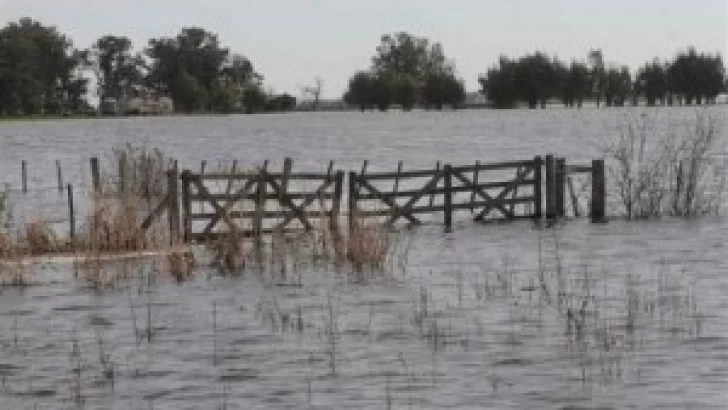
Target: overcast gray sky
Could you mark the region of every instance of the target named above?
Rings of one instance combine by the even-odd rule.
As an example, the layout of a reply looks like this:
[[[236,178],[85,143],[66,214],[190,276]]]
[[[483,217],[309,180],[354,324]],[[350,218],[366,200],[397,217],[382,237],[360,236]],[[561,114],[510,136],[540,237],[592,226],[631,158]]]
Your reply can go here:
[[[601,47],[608,62],[625,63],[634,68],[652,57],[669,58],[679,50],[692,44],[701,50],[726,54],[728,38],[728,0],[393,0],[350,1],[346,0],[0,0],[0,21],[5,22],[27,16],[58,28],[72,38],[76,47],[86,47],[103,34],[125,35],[131,38],[138,49],[143,48],[150,37],[173,36],[184,26],[199,26],[219,34],[222,44],[250,58],[257,69],[277,92],[300,94],[300,87],[312,84],[315,77],[323,77],[325,97],[340,97],[348,79],[355,70],[367,68],[381,34],[403,30],[441,42],[448,57],[455,61],[459,74],[465,79],[468,90],[477,90],[477,76],[496,62],[499,54],[518,55],[538,49],[565,59],[584,57],[590,47]]]

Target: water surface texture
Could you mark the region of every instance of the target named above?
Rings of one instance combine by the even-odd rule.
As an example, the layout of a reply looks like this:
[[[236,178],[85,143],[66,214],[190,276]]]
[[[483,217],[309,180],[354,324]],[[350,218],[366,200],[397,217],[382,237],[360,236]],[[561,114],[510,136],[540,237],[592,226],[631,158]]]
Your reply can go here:
[[[280,260],[267,260],[264,269],[249,268],[231,277],[201,263],[192,279],[180,284],[165,274],[165,259],[110,264],[104,270],[120,279],[102,292],[86,285],[84,269],[65,263],[41,262],[24,268],[31,287],[0,287],[0,409],[264,409],[423,408],[502,409],[549,408],[724,409],[728,400],[728,222],[721,216],[689,221],[612,222],[593,226],[585,220],[571,220],[550,228],[539,228],[528,222],[478,225],[466,213],[458,214],[452,234],[435,225],[400,231],[391,240],[390,257],[383,272],[360,271],[313,257],[305,242],[287,241]],[[600,155],[600,148],[630,119],[647,113],[662,130],[679,132],[696,110],[672,108],[656,110],[577,110],[380,113],[329,113],[249,116],[147,118],[0,123],[0,171],[13,190],[19,187],[20,159],[28,160],[30,194],[11,193],[18,213],[39,201],[50,215],[63,219],[63,197],[54,191],[56,158],[64,163],[64,178],[80,187],[88,184],[87,157],[108,155],[110,148],[129,141],[159,147],[186,167],[198,169],[200,160],[280,164],[285,156],[294,157],[297,169],[320,170],[332,159],[343,169],[358,169],[365,158],[373,169],[394,170],[399,159],[408,167],[430,167],[438,160],[456,164],[529,158],[552,152],[578,164]],[[709,110],[726,136],[728,115],[718,107]],[[208,255],[198,249],[198,260],[203,263]]]

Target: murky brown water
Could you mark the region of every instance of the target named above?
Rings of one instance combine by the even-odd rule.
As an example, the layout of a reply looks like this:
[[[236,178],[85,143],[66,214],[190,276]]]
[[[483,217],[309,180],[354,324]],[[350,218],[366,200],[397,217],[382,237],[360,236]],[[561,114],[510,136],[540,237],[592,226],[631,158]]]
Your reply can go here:
[[[725,256],[728,224],[723,216],[690,221],[591,224],[579,219],[551,229],[538,229],[529,223],[479,226],[471,223],[467,213],[460,215],[452,235],[433,225],[400,233],[385,273],[361,274],[304,256],[290,256],[285,278],[278,267],[261,271],[251,268],[235,276],[223,276],[203,263],[193,280],[179,284],[164,275],[164,261],[106,267],[111,273],[126,267],[129,280],[102,293],[87,288],[69,264],[45,263],[26,268],[26,275],[36,286],[0,289],[0,409],[77,408],[121,409],[376,408],[675,408],[724,409],[728,396],[728,269]],[[183,166],[198,166],[200,159],[240,159],[251,165],[266,157],[275,162],[292,155],[300,168],[319,169],[331,158],[344,167],[358,167],[363,158],[371,159],[373,168],[392,170],[400,158],[408,165],[428,166],[438,159],[455,163],[533,157],[550,151],[579,162],[596,155],[599,141],[615,133],[627,112],[618,110],[380,114],[339,113],[335,114],[201,118],[156,118],[0,124],[0,172],[17,188],[21,157],[31,161],[31,190],[55,186],[54,159],[63,159],[68,177],[81,186],[87,158],[123,141],[146,141],[181,159]],[[43,201],[49,214],[62,218],[63,199],[51,189],[32,198],[12,194],[19,212],[33,201]],[[662,126],[675,127],[693,111],[672,108],[655,112]],[[713,112],[724,125],[728,116],[716,108]]]

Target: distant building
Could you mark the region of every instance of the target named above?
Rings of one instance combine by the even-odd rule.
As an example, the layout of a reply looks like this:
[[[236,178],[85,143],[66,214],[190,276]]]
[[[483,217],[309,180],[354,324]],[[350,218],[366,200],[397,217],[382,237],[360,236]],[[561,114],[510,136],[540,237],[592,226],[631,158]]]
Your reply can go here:
[[[122,98],[119,102],[118,112],[123,115],[155,115],[170,114],[174,112],[174,104],[171,98],[152,92],[142,91],[136,96],[126,98]]]
[[[479,92],[467,92],[464,100],[463,107],[484,107],[489,105],[489,102],[487,98],[483,93]]]
[[[117,99],[112,97],[108,97],[103,99],[100,103],[100,107],[99,108],[102,115],[117,115],[119,112],[119,107]]]
[[[728,93],[720,93],[716,98],[716,103],[719,104],[728,104]]]

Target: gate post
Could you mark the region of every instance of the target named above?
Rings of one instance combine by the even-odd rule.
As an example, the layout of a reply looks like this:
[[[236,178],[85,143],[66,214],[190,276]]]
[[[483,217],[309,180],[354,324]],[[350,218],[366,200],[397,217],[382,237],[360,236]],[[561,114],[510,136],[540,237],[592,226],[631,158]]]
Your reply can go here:
[[[555,196],[554,200],[555,212],[557,218],[565,218],[565,197],[566,167],[564,158],[559,158],[555,160]]]
[[[604,160],[602,159],[592,160],[592,187],[591,210],[591,223],[599,223],[606,222],[606,182]]]
[[[348,208],[349,210],[348,215],[349,229],[350,233],[355,227],[357,222],[356,219],[357,205],[358,199],[359,187],[357,181],[358,176],[355,171],[350,171],[348,177],[348,185],[349,189]]]
[[[535,221],[540,221],[542,217],[542,172],[543,160],[539,155],[534,158],[534,184],[533,189],[534,193],[533,200],[533,217]]]
[[[334,192],[332,202],[331,212],[330,217],[330,229],[333,231],[338,231],[339,227],[339,220],[341,209],[341,200],[343,189],[344,171],[337,171],[335,175],[334,186]]]
[[[552,220],[556,218],[555,203],[555,194],[554,190],[555,184],[555,164],[553,155],[550,154],[545,157],[545,182],[546,194],[545,198],[546,218]]]
[[[179,198],[178,179],[177,163],[175,162],[172,169],[167,171],[167,179],[168,191],[166,200],[167,204],[169,227],[170,241],[170,245],[175,245],[178,241],[179,237],[180,221]]]
[[[443,174],[444,182],[444,216],[445,232],[452,232],[452,215],[453,211],[452,206],[452,173],[451,164],[445,164],[443,169],[444,175]]]
[[[91,157],[90,160],[90,166],[91,170],[92,182],[93,189],[95,194],[101,193],[100,171],[99,168],[99,161],[97,157]]]
[[[190,170],[183,170],[180,176],[180,180],[182,181],[182,216],[183,236],[183,240],[185,244],[190,242],[191,238],[191,217],[190,188]]]

